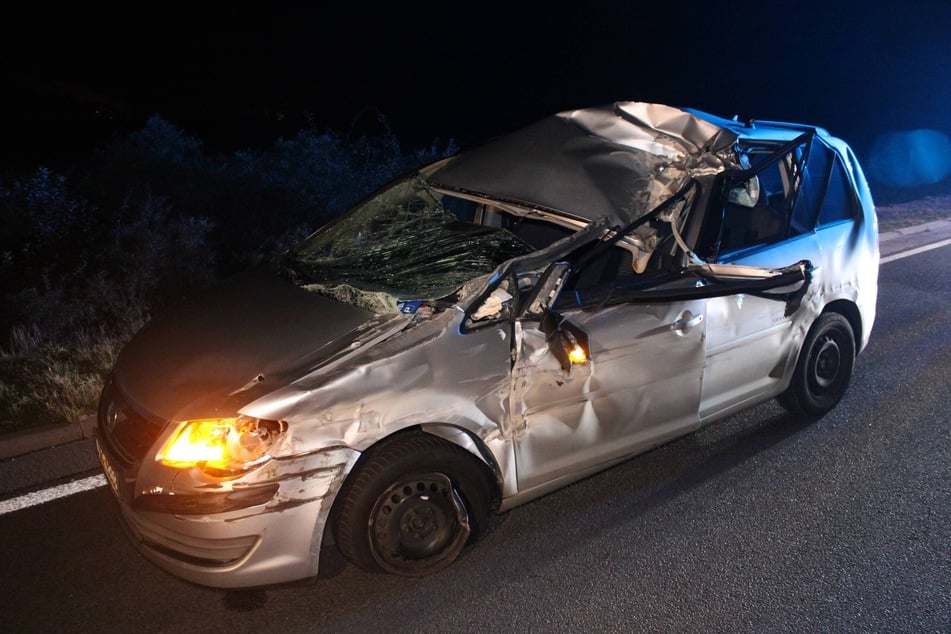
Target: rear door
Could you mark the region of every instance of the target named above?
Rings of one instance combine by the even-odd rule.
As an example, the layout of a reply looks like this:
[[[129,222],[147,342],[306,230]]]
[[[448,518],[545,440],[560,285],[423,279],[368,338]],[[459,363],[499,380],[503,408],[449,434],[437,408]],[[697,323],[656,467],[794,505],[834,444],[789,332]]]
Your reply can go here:
[[[825,148],[810,134],[806,134],[777,151],[776,147],[758,146],[743,148],[751,166],[741,182],[725,180],[720,200],[713,203],[722,207],[722,222],[717,248],[717,262],[776,269],[805,259],[817,266],[821,265],[821,254],[814,230],[818,203],[824,192],[823,172],[826,159]],[[746,293],[710,299],[707,309],[706,369],[701,397],[700,420],[739,410],[752,402],[775,394],[781,389],[785,374],[795,358],[803,333],[798,321],[803,320],[804,311],[788,314],[786,303]]]

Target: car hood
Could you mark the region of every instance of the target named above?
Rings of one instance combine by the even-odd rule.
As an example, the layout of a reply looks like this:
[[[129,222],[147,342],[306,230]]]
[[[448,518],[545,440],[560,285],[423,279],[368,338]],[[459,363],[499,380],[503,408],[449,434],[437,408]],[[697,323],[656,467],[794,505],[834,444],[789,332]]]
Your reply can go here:
[[[114,381],[129,403],[146,414],[169,420],[233,415],[241,405],[301,375],[342,350],[384,319],[369,311],[300,289],[267,269],[257,269],[228,280],[195,300],[181,302],[154,319],[135,335],[121,352],[116,364]]]

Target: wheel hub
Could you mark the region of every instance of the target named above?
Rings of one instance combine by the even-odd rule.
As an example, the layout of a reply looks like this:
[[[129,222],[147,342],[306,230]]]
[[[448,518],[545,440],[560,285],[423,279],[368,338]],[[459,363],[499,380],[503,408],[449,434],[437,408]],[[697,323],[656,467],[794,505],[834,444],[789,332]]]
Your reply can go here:
[[[823,342],[816,354],[813,375],[818,386],[823,389],[827,389],[832,386],[839,372],[839,368],[841,363],[841,355],[838,344],[831,338],[827,338]]]
[[[438,521],[437,514],[432,508],[426,507],[420,508],[412,508],[407,511],[401,522],[401,531],[408,537],[412,537],[417,540],[421,540],[436,530]]]

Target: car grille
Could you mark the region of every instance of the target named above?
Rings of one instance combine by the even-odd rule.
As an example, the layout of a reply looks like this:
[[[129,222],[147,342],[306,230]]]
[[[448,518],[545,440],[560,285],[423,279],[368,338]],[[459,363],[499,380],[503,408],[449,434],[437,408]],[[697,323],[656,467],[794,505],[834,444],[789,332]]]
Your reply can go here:
[[[103,392],[100,402],[98,416],[98,425],[100,436],[104,438],[118,458],[127,466],[140,462],[153,445],[164,426],[164,422],[147,417],[132,409],[124,400],[114,385],[109,384]]]

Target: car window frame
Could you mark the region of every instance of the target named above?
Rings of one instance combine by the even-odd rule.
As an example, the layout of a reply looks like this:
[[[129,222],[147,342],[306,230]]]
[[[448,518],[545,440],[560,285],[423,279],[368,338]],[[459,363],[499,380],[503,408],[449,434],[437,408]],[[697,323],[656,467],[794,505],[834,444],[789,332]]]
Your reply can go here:
[[[707,259],[716,263],[727,264],[750,255],[796,238],[805,233],[791,233],[791,218],[797,204],[804,180],[812,145],[818,138],[817,130],[809,129],[793,139],[781,145],[770,155],[760,161],[753,167],[746,169],[729,169],[718,175],[714,184],[714,191],[719,193],[712,196],[708,203],[707,217],[701,230],[702,239],[709,242],[712,225],[708,227],[706,223],[715,222],[717,234],[713,241],[716,246],[715,251],[710,253]],[[783,161],[790,155],[794,156],[794,161],[799,170],[798,182],[789,184],[791,188],[784,201],[783,210],[785,226],[780,238],[767,242],[761,242],[724,251],[720,245],[723,230],[727,193],[733,188],[739,186]],[[751,146],[769,142],[764,140],[750,143],[745,146],[739,145],[735,148],[738,154]],[[795,156],[796,151],[801,147],[806,148],[799,156]],[[814,224],[804,232],[807,233],[815,228]],[[789,168],[780,168],[790,172]]]

